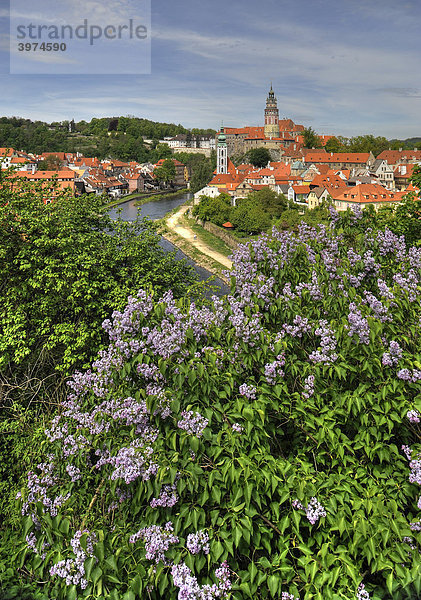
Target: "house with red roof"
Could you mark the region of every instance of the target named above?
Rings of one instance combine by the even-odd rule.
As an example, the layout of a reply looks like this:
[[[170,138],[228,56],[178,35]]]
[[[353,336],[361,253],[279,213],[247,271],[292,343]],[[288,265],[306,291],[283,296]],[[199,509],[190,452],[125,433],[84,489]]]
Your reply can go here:
[[[10,167],[11,162],[12,158],[13,158],[17,156],[17,154],[13,148],[0,148],[0,165],[1,169],[6,169]]]
[[[411,164],[400,164],[394,168],[394,176],[395,186],[397,190],[406,190],[410,184],[410,180],[412,176],[414,167],[417,165]]]
[[[352,187],[346,186],[342,188],[334,189],[330,189],[330,195],[333,200],[333,204],[338,211],[345,211],[350,207],[354,207],[358,206],[363,207],[371,205],[377,210],[378,208],[402,201],[403,192],[396,192],[388,190],[379,184],[360,184]]]
[[[414,164],[421,161],[421,150],[413,149],[415,150],[406,150],[400,149],[398,150],[388,150],[384,151],[378,155],[377,159],[385,160],[389,165],[396,166],[400,164]]]
[[[362,167],[369,168],[375,163],[375,157],[371,152],[367,153],[353,153],[349,152],[333,153],[329,153],[317,150],[315,151],[305,152],[304,161],[306,165],[313,164],[317,166],[320,164],[327,165],[335,169],[344,169],[342,168],[350,169],[354,167]]]

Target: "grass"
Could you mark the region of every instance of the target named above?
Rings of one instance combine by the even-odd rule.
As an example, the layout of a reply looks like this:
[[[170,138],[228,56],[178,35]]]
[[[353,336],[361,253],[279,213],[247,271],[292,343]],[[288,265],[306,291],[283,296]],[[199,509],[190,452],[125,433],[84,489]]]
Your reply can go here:
[[[193,218],[184,217],[182,220],[204,243],[212,249],[228,257],[233,253],[233,249],[228,246],[223,240],[206,230],[198,224],[196,222]]]
[[[222,265],[220,263],[203,253],[186,240],[182,238],[167,228],[163,228],[165,230],[160,232],[163,236],[199,266],[207,270],[221,279],[228,284],[228,280],[226,276],[222,275],[222,271],[228,270]]]

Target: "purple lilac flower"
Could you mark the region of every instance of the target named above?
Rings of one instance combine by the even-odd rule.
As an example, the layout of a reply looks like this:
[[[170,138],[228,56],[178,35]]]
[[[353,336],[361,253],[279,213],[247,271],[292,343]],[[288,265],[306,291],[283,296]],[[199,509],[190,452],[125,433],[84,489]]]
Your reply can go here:
[[[309,522],[313,525],[322,517],[326,517],[326,512],[323,506],[318,502],[317,498],[313,497],[309,502],[306,509],[306,515]]]
[[[281,599],[282,600],[299,600],[299,598],[298,598],[294,596],[296,595],[285,592],[282,592]]]
[[[293,324],[291,325],[284,323],[281,328],[288,334],[295,338],[302,338],[303,334],[309,333],[311,330],[311,326],[309,322],[308,318],[300,316],[301,315],[296,315],[293,320]]]
[[[409,479],[410,483],[415,483],[419,485],[421,485],[421,464],[420,455],[418,455],[415,459],[411,459],[409,465],[411,471],[409,475]]]
[[[368,304],[372,312],[374,317],[378,319],[381,323],[387,322],[392,320],[388,312],[388,307],[381,302],[376,296],[370,292],[366,290],[364,293],[364,297],[363,304]]]
[[[380,294],[387,299],[392,300],[396,297],[394,295],[391,291],[384,280],[379,278],[377,281],[377,284]]]
[[[420,421],[420,415],[418,411],[414,410],[411,410],[407,412],[407,416],[408,420],[412,423],[419,423]]]
[[[412,537],[404,536],[402,541],[410,546],[411,550],[414,550],[418,547],[414,544],[414,540]]]
[[[340,217],[339,214],[335,208],[331,205],[330,204],[328,211],[329,209],[329,214],[332,224],[336,224]]]
[[[402,356],[402,350],[399,345],[397,341],[390,341],[388,352],[385,352],[382,357],[382,362],[383,366],[396,366],[399,360]]]
[[[249,318],[244,311],[240,301],[239,301],[232,296],[227,297],[231,309],[231,313],[228,318],[231,323],[234,327],[236,337],[244,343],[250,345],[251,347],[255,346],[263,330],[260,320],[261,316],[259,313],[254,314]]]
[[[171,522],[167,522],[164,528],[157,525],[153,525],[143,528],[129,538],[129,542],[133,544],[139,539],[145,540],[146,559],[153,561],[157,564],[162,561],[164,564],[168,564],[165,554],[168,550],[170,546],[179,542],[179,538],[173,533],[173,526]]]
[[[209,537],[208,533],[204,530],[199,530],[198,532],[189,534],[187,538],[186,544],[187,548],[191,554],[197,554],[202,551],[205,555],[209,554],[210,549],[209,542]]]
[[[398,261],[404,260],[406,256],[406,248],[405,237],[402,235],[398,236],[393,233],[386,227],[385,231],[377,230],[377,240],[379,247],[380,254],[383,256],[390,254],[395,255]]]
[[[78,481],[81,477],[81,472],[79,468],[73,465],[66,465],[66,470],[72,482],[74,482]]]
[[[123,479],[127,485],[139,478],[146,482],[158,473],[158,465],[152,461],[153,453],[153,448],[149,446],[144,447],[141,439],[136,439],[127,447],[120,448],[116,455],[105,460],[116,468],[111,475],[111,480]]]
[[[238,433],[242,433],[244,430],[242,426],[238,423],[233,423],[231,427],[233,431],[234,431]]]
[[[358,588],[356,595],[356,600],[370,600],[370,597],[368,593],[365,589],[365,585],[362,583],[361,583]]]
[[[183,418],[177,424],[178,428],[182,429],[191,435],[195,435],[197,437],[201,437],[205,428],[208,424],[208,420],[197,412],[189,411],[184,411],[180,414]]]
[[[41,552],[39,552],[36,545],[37,543],[37,539],[34,533],[32,532],[27,535],[26,536],[26,541],[28,546],[34,553],[38,555],[44,560],[46,556],[46,552],[43,551],[50,547],[50,544],[44,541],[41,548]]]
[[[292,507],[297,510],[305,510],[307,519],[313,525],[322,517],[326,517],[326,512],[324,508],[318,500],[313,496],[306,507],[297,499],[293,500]]]
[[[419,282],[419,278],[415,269],[411,269],[407,272],[406,276],[401,273],[397,273],[393,275],[393,279],[400,289],[408,294],[408,298],[410,302],[415,302],[418,297]]]
[[[72,548],[75,558],[71,559],[61,560],[50,568],[50,576],[57,576],[65,580],[67,586],[72,585],[80,586],[83,591],[87,586],[87,582],[85,574],[84,563],[89,556],[93,556],[94,546],[97,540],[95,535],[91,534],[87,531],[77,531],[71,541]],[[84,533],[87,533],[86,544],[86,553],[80,544],[80,539]]]
[[[284,355],[278,355],[276,360],[270,363],[267,363],[264,368],[265,377],[268,384],[271,385],[275,384],[278,379],[283,377],[284,373],[283,368],[285,364],[285,359]]]
[[[367,319],[363,318],[361,312],[357,307],[355,303],[351,302],[349,305],[349,312],[348,316],[349,328],[349,332],[348,334],[351,338],[354,334],[357,335],[361,343],[368,345],[369,343],[369,339],[370,329],[368,324]]]
[[[363,214],[361,207],[359,205],[355,205],[351,207],[351,222],[354,223],[355,223],[362,218]]]
[[[176,485],[175,484],[171,485],[164,485],[162,488],[158,498],[153,498],[150,503],[151,508],[162,507],[172,507],[178,502],[179,498],[176,491]]]
[[[254,400],[256,398],[257,390],[254,386],[250,386],[245,383],[243,383],[243,384],[239,386],[239,393],[244,396],[248,399],[250,400]]]
[[[336,351],[337,341],[333,329],[328,324],[327,320],[320,320],[318,328],[316,328],[315,333],[316,336],[320,336],[320,349],[312,352],[309,356],[310,360],[316,363],[321,363],[330,364],[336,361],[337,357]]]
[[[221,592],[228,592],[231,588],[231,583],[230,579],[231,573],[227,562],[223,562],[219,568],[215,570],[215,575],[219,582],[218,586]],[[220,597],[224,597],[223,595]]]
[[[171,572],[173,579],[174,585],[179,588],[178,598],[181,600],[212,600],[218,598],[222,600],[226,600],[228,592],[231,588],[230,573],[227,563],[222,563],[221,567],[215,570],[215,575],[218,580],[218,584],[200,586],[197,580],[185,563],[181,563],[172,567]]]
[[[409,369],[405,368],[398,371],[397,376],[400,380],[408,381],[413,383],[417,383],[421,378],[421,370],[414,369],[412,372]]]
[[[314,394],[314,384],[315,378],[312,374],[305,379],[304,384],[304,390],[302,394],[304,398],[308,399],[309,398]]]
[[[156,382],[162,381],[163,377],[159,370],[159,369],[156,365],[152,364],[140,363],[142,364],[138,364],[137,369],[138,373],[143,376],[147,380],[152,380]]]
[[[412,451],[410,447],[406,445],[402,445],[401,448],[404,452],[408,460],[411,460],[412,456]]]

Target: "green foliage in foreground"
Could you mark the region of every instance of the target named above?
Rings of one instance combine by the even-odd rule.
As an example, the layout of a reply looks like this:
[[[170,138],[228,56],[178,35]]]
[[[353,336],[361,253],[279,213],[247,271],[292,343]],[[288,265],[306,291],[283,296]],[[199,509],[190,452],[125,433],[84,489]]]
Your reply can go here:
[[[200,585],[215,583],[215,568],[226,559],[233,573],[230,597],[236,600],[279,598],[284,591],[302,600],[353,600],[362,581],[373,600],[414,600],[421,596],[419,512],[419,485],[409,482],[410,462],[421,452],[419,424],[413,418],[421,409],[419,382],[421,374],[420,335],[420,255],[390,232],[370,231],[356,237],[352,228],[360,215],[338,220],[338,231],[301,225],[298,235],[274,233],[237,250],[233,274],[233,295],[214,303],[210,311],[199,309],[186,300],[174,301],[169,294],[155,301],[142,292],[107,327],[111,338],[108,357],[92,372],[73,379],[74,400],[63,408],[67,411],[52,424],[45,441],[43,465],[35,469],[23,494],[25,518],[22,533],[35,544],[35,552],[22,541],[12,561],[45,585],[51,598],[174,599],[178,596],[170,565],[183,562]],[[162,528],[170,521],[177,539],[164,548],[165,561],[146,555],[144,534],[130,537],[144,528],[158,527],[158,538],[166,540]],[[210,552],[191,553],[188,536],[201,530],[209,536]],[[64,568],[73,578],[68,583],[56,572]],[[316,516],[309,511],[310,504],[316,505]],[[47,507],[53,501],[58,514]]]
[[[142,220],[132,224],[121,221],[114,222],[105,213],[100,200],[88,196],[76,198],[57,190],[54,202],[45,205],[43,199],[54,193],[15,178],[11,172],[2,172],[0,186],[0,498],[0,528],[5,531],[16,523],[15,497],[23,476],[33,464],[40,461],[39,429],[60,407],[60,402],[66,394],[65,378],[77,367],[89,364],[106,342],[101,324],[114,310],[123,308],[130,293],[135,293],[141,285],[163,291],[172,288],[177,296],[182,296],[190,288],[194,296],[200,292],[201,285],[195,284],[195,275],[191,268],[160,247],[155,227],[150,221]]]
[[[51,367],[69,373],[76,367],[88,364],[102,345],[101,323],[112,311],[123,307],[128,295],[141,287],[150,287],[163,291],[170,288],[180,297],[194,280],[192,269],[162,249],[153,223],[145,219],[131,223],[112,220],[103,210],[100,199],[84,196],[76,198],[61,191],[52,203],[44,204],[43,200],[48,193],[24,181],[13,179],[5,174],[0,189],[0,302],[3,310],[0,319],[0,372],[11,371],[29,363],[34,364],[39,357]]]

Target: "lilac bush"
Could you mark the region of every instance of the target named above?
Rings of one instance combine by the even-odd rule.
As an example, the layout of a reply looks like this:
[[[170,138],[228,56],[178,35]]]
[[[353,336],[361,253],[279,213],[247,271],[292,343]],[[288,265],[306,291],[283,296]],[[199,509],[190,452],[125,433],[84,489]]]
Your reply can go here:
[[[74,375],[61,411],[45,432],[45,460],[30,472],[20,499],[25,520],[19,558],[35,578],[50,572],[49,595],[59,599],[82,594],[111,598],[216,598],[284,598],[326,600],[337,598],[405,598],[419,595],[420,501],[420,294],[419,249],[409,248],[393,233],[368,230],[356,237],[332,227],[300,225],[296,234],[275,231],[237,249],[233,259],[231,294],[201,307],[185,299],[175,301],[170,292],[157,299],[143,291],[129,299],[127,307],[103,325],[111,342],[89,371]]]

